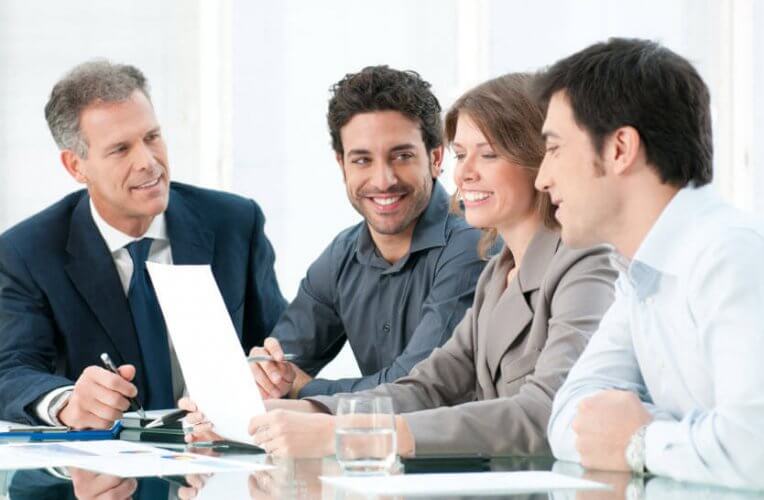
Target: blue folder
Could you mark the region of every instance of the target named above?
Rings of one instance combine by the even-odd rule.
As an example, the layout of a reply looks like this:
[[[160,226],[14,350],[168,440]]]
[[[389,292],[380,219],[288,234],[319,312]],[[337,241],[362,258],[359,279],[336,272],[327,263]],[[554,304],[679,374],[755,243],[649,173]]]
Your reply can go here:
[[[117,439],[122,429],[121,421],[117,421],[111,429],[97,430],[70,430],[53,427],[49,428],[35,428],[28,430],[20,429],[10,432],[0,432],[0,441],[15,441],[19,440],[35,442],[50,441],[80,441]]]

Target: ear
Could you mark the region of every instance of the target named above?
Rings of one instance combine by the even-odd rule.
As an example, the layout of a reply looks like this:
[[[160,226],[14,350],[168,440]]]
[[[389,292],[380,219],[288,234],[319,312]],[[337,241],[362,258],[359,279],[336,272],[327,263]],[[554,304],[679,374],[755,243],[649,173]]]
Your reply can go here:
[[[611,137],[608,142],[606,157],[612,165],[613,171],[616,175],[623,175],[629,172],[632,168],[639,156],[641,145],[641,139],[639,133],[634,127],[629,126],[625,126],[619,128],[611,134]]]
[[[65,149],[60,152],[60,158],[63,165],[67,171],[78,183],[85,184],[87,183],[87,179],[82,171],[82,159],[75,153],[71,150]]]
[[[444,158],[444,146],[442,145],[435,148],[429,153],[430,159],[430,163],[431,175],[433,179],[438,178],[442,172],[441,166]]]
[[[335,152],[335,158],[339,166],[342,173],[343,179],[344,182],[346,180],[346,176],[344,166],[344,158],[343,153],[337,152]]]

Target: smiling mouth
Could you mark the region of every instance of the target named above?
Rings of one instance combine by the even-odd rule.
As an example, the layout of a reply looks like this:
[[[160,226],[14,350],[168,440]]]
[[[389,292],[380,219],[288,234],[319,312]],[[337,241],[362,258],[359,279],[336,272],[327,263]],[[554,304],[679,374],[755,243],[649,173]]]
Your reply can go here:
[[[462,193],[462,197],[465,202],[474,203],[483,201],[489,198],[492,193],[479,191],[465,191]]]
[[[134,187],[130,189],[137,190],[147,190],[157,186],[161,178],[161,176],[152,180]]]
[[[373,205],[377,212],[383,213],[395,211],[400,206],[401,202],[409,193],[388,193],[386,194],[367,195],[363,197],[370,201]]]

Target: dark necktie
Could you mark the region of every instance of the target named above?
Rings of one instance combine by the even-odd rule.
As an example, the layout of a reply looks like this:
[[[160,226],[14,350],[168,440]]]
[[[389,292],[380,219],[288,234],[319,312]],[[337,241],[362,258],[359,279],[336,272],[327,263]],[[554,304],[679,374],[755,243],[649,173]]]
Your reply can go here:
[[[152,285],[146,267],[146,262],[152,242],[152,238],[144,238],[126,245],[133,262],[133,271],[128,291],[128,300],[142,355],[147,393],[141,396],[145,409],[162,409],[175,407],[173,394],[169,347],[165,323]]]

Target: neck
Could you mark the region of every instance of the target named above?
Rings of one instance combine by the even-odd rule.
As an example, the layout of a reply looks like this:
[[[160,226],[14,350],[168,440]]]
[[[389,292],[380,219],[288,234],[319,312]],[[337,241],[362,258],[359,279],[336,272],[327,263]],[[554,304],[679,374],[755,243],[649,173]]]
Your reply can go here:
[[[663,211],[680,189],[666,184],[659,184],[646,186],[641,189],[630,188],[630,192],[639,194],[626,198],[619,216],[614,218],[611,227],[611,236],[605,239],[614,245],[618,252],[628,259],[632,259],[647,235]]]
[[[527,248],[534,236],[542,226],[543,223],[539,215],[534,210],[533,214],[506,226],[497,229],[508,248],[512,254],[515,266],[519,268]]]
[[[377,249],[381,255],[388,263],[392,264],[398,261],[408,253],[410,248],[414,230],[417,220],[413,220],[407,228],[400,232],[395,234],[384,234],[376,232],[371,226],[367,225],[373,241]]]
[[[132,217],[119,216],[99,202],[97,199],[93,198],[93,204],[99,215],[107,224],[123,233],[136,238],[143,236],[147,231],[154,219],[154,216]]]

